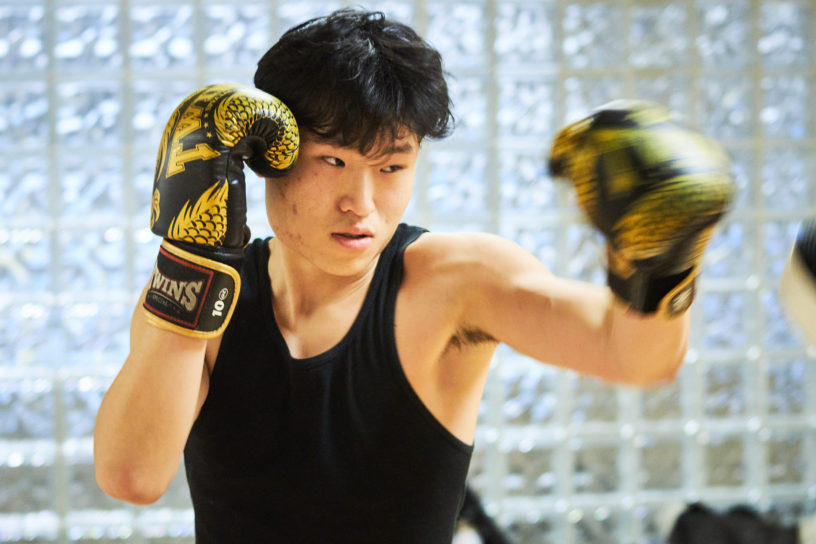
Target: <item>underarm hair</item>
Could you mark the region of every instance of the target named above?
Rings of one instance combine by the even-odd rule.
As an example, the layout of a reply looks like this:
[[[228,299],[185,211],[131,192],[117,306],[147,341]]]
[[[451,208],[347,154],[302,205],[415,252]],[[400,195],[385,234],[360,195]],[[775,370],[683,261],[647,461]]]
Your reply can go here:
[[[480,329],[472,328],[468,328],[463,326],[458,328],[454,335],[451,336],[448,347],[451,348],[451,347],[461,349],[467,346],[476,345],[484,343],[495,343],[499,342],[493,337]]]

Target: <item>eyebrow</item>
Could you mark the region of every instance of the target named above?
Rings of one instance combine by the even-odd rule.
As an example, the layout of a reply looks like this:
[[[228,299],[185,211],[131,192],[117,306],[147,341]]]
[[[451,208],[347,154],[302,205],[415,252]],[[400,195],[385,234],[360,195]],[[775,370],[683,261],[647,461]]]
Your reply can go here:
[[[389,147],[382,150],[378,155],[385,155],[405,153],[409,153],[413,151],[414,147],[411,143],[407,142],[399,145],[393,144]]]

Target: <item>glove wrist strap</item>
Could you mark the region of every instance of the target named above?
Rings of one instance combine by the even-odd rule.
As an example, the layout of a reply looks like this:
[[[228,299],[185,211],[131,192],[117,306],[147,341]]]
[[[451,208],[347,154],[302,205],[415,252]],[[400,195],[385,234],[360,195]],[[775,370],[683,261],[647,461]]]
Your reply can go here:
[[[212,338],[221,334],[230,320],[236,304],[240,287],[240,277],[235,265],[241,266],[238,260],[227,264],[201,256],[181,248],[165,239],[161,245],[152,276],[143,305],[149,323],[154,326],[196,338]]]
[[[692,303],[696,293],[696,277],[699,269],[696,264],[680,273],[658,275],[632,266],[627,262],[623,267],[620,258],[609,251],[609,268],[607,274],[607,283],[614,294],[628,305],[630,309],[643,314],[658,314],[668,317],[674,317],[686,311]]]

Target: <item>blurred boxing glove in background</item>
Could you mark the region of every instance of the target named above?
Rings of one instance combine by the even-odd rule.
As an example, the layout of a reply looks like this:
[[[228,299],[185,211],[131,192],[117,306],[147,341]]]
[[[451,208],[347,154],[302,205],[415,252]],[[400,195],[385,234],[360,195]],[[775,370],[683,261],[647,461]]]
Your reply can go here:
[[[676,122],[665,107],[650,102],[621,99],[602,106],[589,116],[562,129],[555,138],[550,155],[550,171],[553,176],[568,179],[575,188],[578,204],[590,221],[606,237],[608,260],[608,283],[612,291],[633,310],[646,314],[679,315],[689,307],[695,295],[695,280],[700,271],[703,253],[714,227],[726,211],[734,196],[736,187],[731,172],[731,161],[718,143]]]
[[[804,221],[800,227],[794,245],[783,270],[780,281],[779,290],[780,303],[787,315],[800,329],[804,333],[806,341],[812,345],[816,345],[816,220]]]

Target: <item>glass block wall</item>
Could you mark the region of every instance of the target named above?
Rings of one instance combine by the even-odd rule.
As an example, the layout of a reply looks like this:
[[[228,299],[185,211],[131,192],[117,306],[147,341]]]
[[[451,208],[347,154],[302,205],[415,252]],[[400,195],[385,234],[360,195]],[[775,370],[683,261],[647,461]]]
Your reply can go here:
[[[664,102],[730,150],[740,191],[735,205],[710,246],[693,314],[692,347],[675,384],[652,390],[611,387],[536,363],[502,347],[496,355],[484,399],[470,481],[517,543],[662,543],[675,516],[686,501],[701,500],[717,508],[742,503],[791,521],[816,510],[816,368],[813,357],[783,316],[776,297],[778,278],[799,221],[816,213],[816,9],[810,0],[433,0],[365,3],[411,23],[442,51],[450,76],[459,128],[450,139],[424,146],[408,220],[436,229],[498,232],[521,243],[561,276],[603,282],[602,242],[582,221],[567,187],[549,180],[544,167],[546,150],[557,128],[615,97],[642,97]],[[288,26],[345,4],[297,0],[0,0],[0,195],[0,542],[84,542],[191,543],[192,515],[182,472],[158,504],[138,508],[107,499],[94,485],[91,437],[96,408],[128,349],[128,325],[134,301],[151,270],[158,242],[147,229],[153,165],[161,129],[176,103],[199,85],[227,81],[250,82],[257,58]],[[255,235],[266,235],[262,183],[249,177],[250,220]]]

